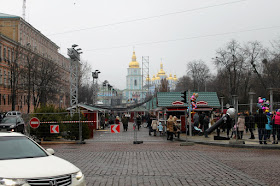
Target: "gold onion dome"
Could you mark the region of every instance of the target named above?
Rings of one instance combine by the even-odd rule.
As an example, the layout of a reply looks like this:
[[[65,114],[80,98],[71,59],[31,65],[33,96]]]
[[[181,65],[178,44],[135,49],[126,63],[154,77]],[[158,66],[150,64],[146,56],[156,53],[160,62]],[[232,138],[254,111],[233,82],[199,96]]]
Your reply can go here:
[[[155,75],[153,75],[152,80],[153,82],[155,79]]]
[[[160,80],[159,74],[156,75],[158,76],[154,79],[156,80]]]
[[[163,64],[161,62],[160,66],[160,70],[157,75],[158,76],[166,76],[165,71],[163,69]]]
[[[167,79],[168,80],[173,80],[172,74],[171,73]]]
[[[151,81],[150,76],[149,78],[149,74],[146,79],[146,81]]]
[[[129,64],[129,68],[139,68],[139,64],[136,60],[135,50],[134,52],[133,50],[132,60]]]
[[[177,81],[178,80],[175,74],[173,79],[175,80],[173,81]]]

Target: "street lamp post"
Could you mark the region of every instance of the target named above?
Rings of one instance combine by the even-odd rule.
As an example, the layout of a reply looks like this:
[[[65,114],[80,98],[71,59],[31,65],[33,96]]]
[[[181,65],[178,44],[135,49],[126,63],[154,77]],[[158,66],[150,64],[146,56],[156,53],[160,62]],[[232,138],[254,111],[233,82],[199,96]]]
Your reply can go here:
[[[95,105],[97,101],[98,86],[98,82],[97,81],[99,72],[100,73],[102,73],[98,70],[95,70],[95,72],[92,72],[93,82],[93,105]]]

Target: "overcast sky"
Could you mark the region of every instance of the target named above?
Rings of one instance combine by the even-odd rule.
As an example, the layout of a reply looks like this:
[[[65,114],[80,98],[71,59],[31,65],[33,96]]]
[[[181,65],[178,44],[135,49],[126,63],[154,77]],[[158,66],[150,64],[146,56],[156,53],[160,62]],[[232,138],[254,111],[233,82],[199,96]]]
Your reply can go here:
[[[161,58],[164,65],[164,70],[169,74],[176,74],[178,78],[186,74],[186,65],[188,61],[203,59],[214,73],[216,69],[211,61],[217,51],[233,38],[242,43],[256,40],[260,41],[268,47],[271,41],[280,38],[280,10],[280,0],[98,0],[27,0],[26,13],[26,20],[54,42],[61,48],[60,52],[66,56],[67,48],[74,44],[78,44],[83,50],[82,59],[91,64],[93,71],[97,69],[101,71],[99,78],[100,82],[107,80],[116,88],[125,89],[128,64],[131,60],[134,46],[138,62],[141,64],[142,56],[150,56],[150,76],[159,72]],[[22,0],[0,0],[0,12],[15,15],[22,16]]]

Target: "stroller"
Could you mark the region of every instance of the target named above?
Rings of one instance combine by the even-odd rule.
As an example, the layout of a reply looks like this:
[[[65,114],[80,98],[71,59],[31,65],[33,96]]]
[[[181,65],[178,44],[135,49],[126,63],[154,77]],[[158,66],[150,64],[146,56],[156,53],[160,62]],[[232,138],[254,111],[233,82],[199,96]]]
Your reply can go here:
[[[204,135],[203,134],[203,133],[202,129],[201,129],[196,126],[194,126],[193,129],[193,135],[197,135],[196,134],[200,136]]]

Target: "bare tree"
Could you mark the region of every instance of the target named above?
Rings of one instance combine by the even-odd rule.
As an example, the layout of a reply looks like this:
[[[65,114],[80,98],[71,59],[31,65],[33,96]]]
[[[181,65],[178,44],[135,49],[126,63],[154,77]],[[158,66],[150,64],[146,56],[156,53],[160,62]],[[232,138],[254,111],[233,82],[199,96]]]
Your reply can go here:
[[[268,88],[267,87],[261,74],[262,70],[262,63],[261,65],[262,57],[263,53],[264,55],[264,51],[263,47],[260,42],[256,41],[252,42],[249,42],[245,45],[244,50],[243,49],[247,61],[248,61],[249,64],[251,64],[253,71],[258,77],[264,89]]]
[[[210,72],[209,68],[205,63],[204,61],[200,60],[196,60],[189,62],[187,65],[188,70],[187,73],[192,77],[193,83],[193,91],[200,91],[202,88],[203,86],[205,89],[205,85],[207,80],[210,76]]]
[[[39,58],[39,60],[35,62],[34,67],[33,79],[34,83],[33,94],[34,102],[33,100],[34,108],[38,108],[39,105],[45,105],[49,101],[57,101],[57,96],[62,85],[61,86],[61,81],[60,77],[61,77],[58,65],[56,64],[52,61],[48,59],[44,58]]]
[[[15,110],[15,107],[17,103],[17,99],[19,87],[19,80],[21,73],[21,67],[20,60],[23,60],[24,59],[23,54],[23,49],[18,45],[17,45],[12,49],[11,60],[12,61],[8,61],[8,63],[10,70],[10,77],[8,77],[10,82],[11,92],[11,98],[12,106],[12,110]]]
[[[217,67],[219,72],[227,71],[224,75],[225,75],[228,80],[229,93],[232,95],[237,95],[240,87],[241,77],[245,64],[243,53],[241,49],[240,45],[237,41],[233,40],[231,40],[224,49],[219,49],[216,53],[217,57],[214,59],[214,62]]]
[[[191,87],[192,83],[192,81],[190,77],[186,75],[178,79],[178,81],[176,85],[175,91],[179,92],[187,90]]]
[[[161,83],[159,87],[159,92],[170,92],[169,84],[166,78],[162,79],[161,78]]]

